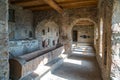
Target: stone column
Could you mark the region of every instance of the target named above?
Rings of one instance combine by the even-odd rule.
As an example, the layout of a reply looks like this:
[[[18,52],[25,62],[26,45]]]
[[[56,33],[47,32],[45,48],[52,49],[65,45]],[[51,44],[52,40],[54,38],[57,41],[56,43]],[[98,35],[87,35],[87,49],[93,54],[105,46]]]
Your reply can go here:
[[[64,44],[65,49],[65,53],[68,54],[72,53],[71,52],[71,46],[72,44],[71,39],[72,41],[71,32],[71,26],[69,24],[69,17],[68,13],[65,12],[62,14],[61,23],[62,24],[60,28],[61,28],[60,31],[61,29],[60,33],[61,31],[61,36],[60,40],[62,44]]]
[[[8,48],[8,1],[6,0],[0,0],[0,80],[9,80],[9,64],[8,59],[9,61]]]

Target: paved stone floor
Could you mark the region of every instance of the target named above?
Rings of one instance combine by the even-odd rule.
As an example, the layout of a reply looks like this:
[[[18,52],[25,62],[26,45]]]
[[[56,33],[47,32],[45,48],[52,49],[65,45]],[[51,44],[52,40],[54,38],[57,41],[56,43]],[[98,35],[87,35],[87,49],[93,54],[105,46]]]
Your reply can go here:
[[[63,64],[53,72],[52,73],[49,77],[50,77],[50,80],[102,80],[101,78],[100,71],[97,61],[95,57],[94,51],[93,51],[92,47],[88,46],[82,46],[75,48],[74,46],[73,50],[73,54],[72,52],[71,56],[64,60]]]
[[[62,65],[57,68],[57,69],[52,72],[45,75],[46,76],[41,79],[42,80],[102,80],[101,78],[99,66],[98,67],[97,61],[95,57],[94,51],[93,51],[92,47],[88,46],[82,46],[80,47],[75,48],[74,46],[72,54],[66,59],[64,61]]]

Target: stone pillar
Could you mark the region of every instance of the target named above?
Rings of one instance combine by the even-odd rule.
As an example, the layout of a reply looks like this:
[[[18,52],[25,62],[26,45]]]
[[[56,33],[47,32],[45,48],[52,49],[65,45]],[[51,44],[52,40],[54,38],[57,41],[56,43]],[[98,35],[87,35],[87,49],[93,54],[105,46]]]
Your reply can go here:
[[[9,64],[8,59],[9,61],[8,48],[8,1],[6,0],[0,0],[0,80],[9,80]]]
[[[112,59],[111,74],[111,80],[119,80],[120,78],[120,0],[115,0],[113,5],[113,9],[112,24],[112,39],[111,37],[112,45],[112,53],[111,56],[112,54]]]
[[[71,34],[71,26],[69,24],[69,16],[65,11],[62,15],[61,21],[63,22],[61,22],[62,24],[60,28],[61,28],[60,31],[61,29],[60,33],[61,31],[61,36],[60,40],[62,44],[64,44],[65,49],[65,53],[68,54],[72,53],[71,52],[72,39]]]

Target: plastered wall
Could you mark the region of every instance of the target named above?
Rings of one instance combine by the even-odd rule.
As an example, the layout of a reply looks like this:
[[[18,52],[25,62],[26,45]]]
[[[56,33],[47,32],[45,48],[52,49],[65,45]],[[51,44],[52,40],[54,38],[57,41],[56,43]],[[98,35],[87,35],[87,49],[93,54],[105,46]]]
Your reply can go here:
[[[77,31],[77,35],[78,33],[77,38],[77,42],[80,43],[84,43],[93,44],[94,42],[94,26],[88,26],[84,25],[86,26],[80,25],[82,26],[78,25],[73,27],[73,32],[74,30]]]

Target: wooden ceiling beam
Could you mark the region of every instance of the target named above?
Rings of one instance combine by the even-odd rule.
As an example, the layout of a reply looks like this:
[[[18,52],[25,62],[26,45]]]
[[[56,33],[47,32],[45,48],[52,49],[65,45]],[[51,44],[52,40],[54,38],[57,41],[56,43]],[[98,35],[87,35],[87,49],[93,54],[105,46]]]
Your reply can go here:
[[[69,8],[74,8],[87,7],[91,7],[95,6],[96,7],[97,6],[97,2],[95,1],[85,1],[81,2],[77,2],[71,3],[67,3],[57,4],[66,9]],[[31,7],[33,6],[29,7],[25,7],[25,9],[29,9],[33,11],[43,10],[52,9],[51,7],[50,9],[50,7],[46,5],[41,5],[43,6],[35,6]]]
[[[61,7],[68,8],[75,8],[83,7],[87,6],[85,7],[93,6],[97,6],[97,2],[94,0],[90,0],[88,1],[76,2],[72,3],[62,4],[60,4]]]
[[[12,3],[10,4],[22,6],[24,9],[29,9],[34,11],[43,10],[48,10],[53,8],[59,12],[60,13],[63,11],[62,8],[65,9],[69,8],[73,8],[88,7],[95,6],[96,8],[98,1],[99,0],[8,0]]]
[[[8,0],[13,4],[22,3],[27,2],[34,1],[36,0]]]
[[[13,5],[18,5],[23,7],[27,7],[36,6],[44,5],[47,4],[43,1],[45,0],[16,0],[18,1],[14,0],[10,0]],[[71,3],[84,1],[82,0],[55,0],[55,2],[60,4],[61,2],[61,4],[64,3]],[[90,0],[83,0],[85,1],[89,1]],[[98,1],[96,0],[95,0],[93,1]]]
[[[18,5],[24,7],[31,6],[42,5],[47,4],[42,0],[25,0],[27,1],[22,0],[21,1],[13,2],[11,0],[11,4],[16,5]]]
[[[53,0],[44,0],[47,4],[60,13],[63,13],[63,9]]]

